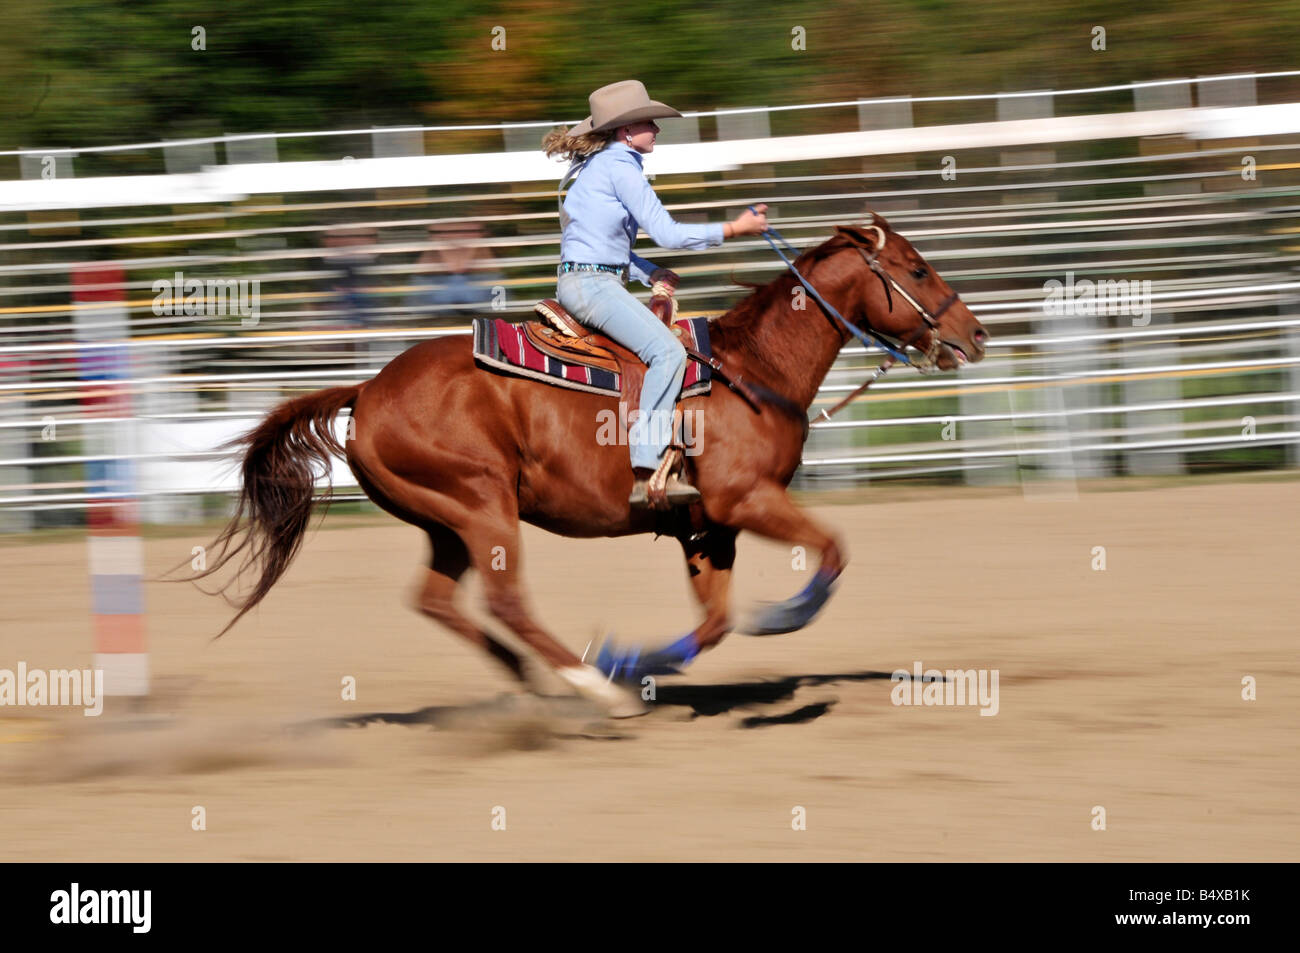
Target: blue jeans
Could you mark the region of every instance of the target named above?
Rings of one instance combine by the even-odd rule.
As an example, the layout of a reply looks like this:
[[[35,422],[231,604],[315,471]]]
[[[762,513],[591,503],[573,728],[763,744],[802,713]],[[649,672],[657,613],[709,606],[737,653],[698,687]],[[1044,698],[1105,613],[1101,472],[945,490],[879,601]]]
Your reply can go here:
[[[599,331],[632,351],[648,365],[641,392],[638,417],[628,430],[632,467],[656,468],[671,438],[671,414],[685,374],[686,356],[682,343],[649,309],[628,292],[617,275],[602,272],[575,271],[559,275],[557,283],[557,298],[560,304],[582,323]]]

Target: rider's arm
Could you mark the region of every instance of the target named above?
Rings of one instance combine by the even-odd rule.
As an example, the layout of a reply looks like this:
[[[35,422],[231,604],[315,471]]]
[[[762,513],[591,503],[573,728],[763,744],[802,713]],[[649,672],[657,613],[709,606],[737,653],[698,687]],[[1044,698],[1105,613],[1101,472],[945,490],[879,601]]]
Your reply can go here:
[[[617,196],[638,224],[656,244],[664,248],[681,248],[700,249],[718,245],[724,240],[723,224],[699,224],[675,222],[662,204],[644,176],[640,164],[629,155],[611,169],[611,179]]]

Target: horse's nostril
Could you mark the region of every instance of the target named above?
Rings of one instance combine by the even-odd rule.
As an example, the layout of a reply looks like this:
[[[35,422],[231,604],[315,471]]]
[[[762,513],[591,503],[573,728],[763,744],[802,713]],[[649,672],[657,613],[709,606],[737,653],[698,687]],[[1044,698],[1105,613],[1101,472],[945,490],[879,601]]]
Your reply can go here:
[[[973,337],[974,341],[979,344],[983,344],[988,338],[988,333],[982,328],[975,330]]]

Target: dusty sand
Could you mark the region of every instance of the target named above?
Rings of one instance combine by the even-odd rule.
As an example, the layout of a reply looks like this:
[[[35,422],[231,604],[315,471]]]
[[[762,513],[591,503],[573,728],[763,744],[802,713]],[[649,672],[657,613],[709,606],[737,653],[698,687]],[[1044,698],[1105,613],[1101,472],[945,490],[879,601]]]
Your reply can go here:
[[[1282,479],[1084,494],[1059,503],[982,492],[879,492],[879,502],[811,507],[844,535],[852,562],[827,610],[804,632],[764,639],[733,636],[681,677],[661,680],[652,714],[626,722],[598,721],[553,685],[554,700],[515,695],[491,664],[407,607],[425,556],[422,534],[395,521],[317,531],[262,609],[216,643],[227,609],[189,586],[149,583],[146,594],[156,692],[142,710],[85,718],[77,711],[0,708],[0,860],[714,860],[1300,860],[1297,553],[1300,484]],[[539,618],[577,651],[605,632],[653,643],[676,636],[696,623],[678,547],[670,539],[564,540],[526,528],[526,570]],[[0,547],[0,668],[86,666],[91,644],[85,544],[76,540]],[[888,673],[920,661],[928,669],[998,669],[1001,709],[893,706]],[[790,550],[742,536],[734,604],[793,595],[808,576],[791,568]],[[202,531],[146,543],[147,570],[157,574],[209,539]],[[599,581],[591,594],[570,601],[558,596],[568,579]],[[1241,699],[1244,675],[1258,679],[1258,700]],[[357,679],[357,701],[340,699],[344,675]],[[1105,546],[1107,570],[1093,571],[1093,546]],[[206,809],[206,831],[191,829],[193,807]],[[1094,806],[1106,808],[1106,831],[1092,829]],[[794,808],[805,808],[807,830],[791,830]],[[463,593],[482,618],[476,582]],[[496,807],[505,808],[505,831],[491,829]]]

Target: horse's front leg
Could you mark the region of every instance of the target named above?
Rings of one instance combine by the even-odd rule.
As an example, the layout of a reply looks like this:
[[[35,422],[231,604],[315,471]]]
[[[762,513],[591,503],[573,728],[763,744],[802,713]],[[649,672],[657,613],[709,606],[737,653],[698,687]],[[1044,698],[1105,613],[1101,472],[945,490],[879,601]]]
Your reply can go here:
[[[736,530],[726,527],[713,527],[696,537],[680,539],[686,559],[688,575],[695,595],[705,612],[705,619],[690,635],[699,652],[711,648],[720,642],[731,629],[729,602],[731,578],[735,557]]]
[[[686,560],[688,576],[695,595],[705,612],[705,619],[692,632],[661,648],[648,650],[640,646],[618,646],[606,642],[597,657],[596,666],[610,677],[636,682],[648,675],[675,674],[701,652],[717,645],[731,629],[729,610],[730,581],[735,555],[736,530],[726,527],[712,527],[697,536],[679,538]]]
[[[724,500],[711,507],[707,498],[705,505],[710,518],[733,528],[748,530],[773,540],[810,547],[820,554],[820,565],[810,583],[797,595],[787,601],[768,606],[744,628],[751,635],[769,635],[794,631],[807,625],[829,600],[832,583],[847,564],[842,549],[833,533],[819,525],[792,502],[784,486],[774,482],[759,482],[729,502]]]

